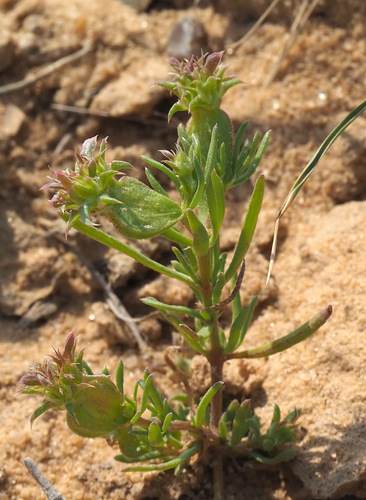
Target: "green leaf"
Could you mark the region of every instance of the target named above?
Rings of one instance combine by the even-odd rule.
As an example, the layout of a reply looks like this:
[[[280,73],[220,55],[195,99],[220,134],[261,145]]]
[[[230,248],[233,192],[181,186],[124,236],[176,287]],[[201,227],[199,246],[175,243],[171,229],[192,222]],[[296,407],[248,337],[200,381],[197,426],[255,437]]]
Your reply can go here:
[[[259,144],[260,136],[259,132],[256,132],[254,135],[251,147],[250,146],[250,150],[246,155],[246,146],[239,155],[236,166],[236,171],[235,173],[237,178],[245,172],[252,160],[253,160]]]
[[[163,452],[159,450],[155,450],[147,453],[142,454],[138,456],[130,457],[122,453],[115,456],[114,459],[123,463],[133,463],[164,458],[165,456]]]
[[[131,177],[124,177],[117,183],[120,191],[118,194],[116,188],[113,194],[123,203],[110,206],[106,214],[111,220],[117,229],[124,235],[130,238],[139,239],[145,239],[158,235],[179,221],[183,216],[183,214],[178,204],[177,204],[169,198],[151,189],[140,181]]]
[[[256,451],[251,451],[249,454],[250,457],[260,463],[266,465],[275,465],[284,462],[289,461],[296,457],[298,453],[297,449],[292,448],[278,453],[275,456],[271,457],[266,456]]]
[[[147,297],[140,300],[147,305],[155,308],[161,311],[165,314],[171,313],[171,312],[188,316],[202,320],[202,317],[200,313],[194,309],[185,306],[171,305],[163,303],[152,297]]]
[[[216,241],[219,235],[219,232],[223,222],[225,214],[225,193],[223,184],[220,178],[215,170],[212,171],[211,178],[207,180],[206,191],[207,201],[211,224],[212,232],[210,238],[210,246],[212,246]]]
[[[168,412],[163,422],[162,428],[162,432],[165,433],[167,433],[169,429],[170,424],[173,418],[173,414],[172,412]]]
[[[221,418],[219,422],[219,435],[221,440],[226,441],[227,436],[228,434],[228,430],[226,422]],[[224,413],[223,415],[225,415]]]
[[[238,315],[233,322],[230,332],[228,340],[224,350],[224,354],[229,354],[235,351],[241,345],[243,341],[251,321],[252,317],[258,298],[259,297],[254,297],[250,302],[249,306],[243,306],[240,311]]]
[[[208,254],[209,248],[209,237],[205,227],[200,221],[192,210],[188,209],[186,212],[189,223],[192,233],[193,239],[193,243],[192,248],[196,256],[204,256]]]
[[[51,402],[47,401],[44,401],[32,414],[30,418],[31,428],[33,424],[33,423],[37,418],[50,409],[55,408],[55,404]]]
[[[162,232],[161,235],[162,236],[174,243],[179,245],[183,248],[192,246],[194,241],[190,238],[181,233],[179,230],[174,227],[169,227],[169,228]]]
[[[229,443],[231,447],[239,444],[243,437],[247,435],[250,426],[248,420],[253,415],[252,411],[250,407],[250,400],[245,400],[239,407],[237,411],[233,420],[231,438]]]
[[[164,446],[165,442],[163,438],[160,426],[158,422],[153,421],[150,425],[148,431],[148,439],[151,446],[155,447],[159,447]]]
[[[160,162],[156,160],[154,160],[142,154],[141,158],[148,164],[156,168],[161,171],[174,183],[175,186],[179,191],[180,183],[178,176],[170,169],[167,166]]]
[[[212,172],[215,167],[217,160],[219,151],[218,134],[218,125],[216,124],[213,128],[211,134],[211,139],[208,151],[207,158],[204,170],[204,178],[206,183],[210,179]]]
[[[199,283],[199,279],[196,272],[191,267],[190,263],[183,254],[177,247],[172,247],[172,250],[179,262],[182,267],[182,273],[184,269],[184,271],[192,280],[195,284]]]
[[[306,339],[314,333],[328,320],[332,313],[332,307],[328,306],[312,318],[297,329],[289,334],[274,341],[256,348],[237,353],[233,353],[227,358],[256,358],[267,357],[287,349]]]
[[[116,371],[116,376],[115,374],[116,382],[116,386],[123,396],[124,394],[124,365],[122,361],[120,360],[117,366]]]
[[[234,168],[236,171],[237,164],[239,157],[241,147],[244,136],[245,133],[249,124],[249,121],[245,121],[245,122],[241,124],[235,136],[234,142],[233,153],[233,158]]]
[[[253,160],[250,156],[250,162],[245,161],[242,169],[240,169],[233,185],[238,185],[246,181],[253,175],[259,164],[263,156],[269,141],[269,131],[264,135]]]
[[[202,427],[204,420],[206,410],[213,398],[221,388],[225,382],[219,381],[212,386],[211,386],[202,398],[198,406],[197,407],[196,414],[193,418],[194,423],[195,427],[199,428]]]
[[[271,422],[271,425],[276,424],[274,423],[279,423],[281,418],[281,414],[279,406],[276,404],[274,404],[273,414]]]
[[[225,412],[227,416],[226,418],[227,422],[231,424],[232,425],[233,420],[238,409],[240,405],[238,401],[238,400],[235,399],[231,401],[227,408],[226,412]]]
[[[200,339],[196,333],[186,325],[181,323],[180,322],[179,318],[171,314],[166,316],[166,318],[177,330],[180,334],[181,333],[186,342],[197,352],[201,354],[206,354],[205,348],[201,345],[202,339]]]
[[[197,179],[197,185],[196,190],[188,206],[189,209],[194,209],[201,200],[205,185],[204,176],[202,165],[200,159],[200,155],[194,153],[193,158],[194,169]]]
[[[260,175],[257,180],[250,200],[248,209],[237,245],[231,262],[225,274],[225,282],[229,281],[234,275],[241,264],[248,250],[253,237],[259,214],[263,198],[265,181],[263,175]]]
[[[184,451],[177,457],[162,463],[147,464],[141,465],[134,465],[125,467],[121,470],[124,472],[131,471],[141,471],[145,472],[152,471],[163,471],[171,469],[178,467],[188,461],[191,457],[199,452],[202,447],[202,443],[195,442],[188,448]]]
[[[214,266],[212,273],[212,283],[216,283],[218,278],[218,274],[223,275],[223,274],[225,267],[227,256],[227,252],[222,252],[219,256],[216,263]]]
[[[167,197],[169,197],[165,190],[161,185],[156,179],[148,168],[146,166],[145,170],[145,174],[153,190]]]

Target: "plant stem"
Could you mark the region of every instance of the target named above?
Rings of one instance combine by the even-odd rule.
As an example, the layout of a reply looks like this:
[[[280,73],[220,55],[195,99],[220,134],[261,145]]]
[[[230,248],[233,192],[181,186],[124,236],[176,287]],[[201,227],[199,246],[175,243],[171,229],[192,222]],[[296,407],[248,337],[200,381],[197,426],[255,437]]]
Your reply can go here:
[[[111,248],[113,248],[123,253],[132,258],[136,261],[157,272],[186,283],[194,288],[194,284],[191,279],[184,274],[169,268],[151,259],[132,247],[93,226],[88,225],[79,220],[78,220],[73,223],[73,228],[74,228],[81,233]],[[67,220],[65,216],[63,220]]]
[[[214,482],[213,486],[214,498],[213,500],[223,500],[224,496],[223,485],[224,487],[223,472],[223,462],[221,453],[217,453],[215,457],[213,471],[213,476]]]
[[[212,322],[210,353],[208,360],[210,364],[211,378],[211,385],[223,380],[223,369],[224,357],[222,353],[222,348],[219,335],[219,325],[216,313]],[[202,298],[203,306],[207,308],[214,306],[212,297],[213,287],[211,281],[211,255],[209,251],[208,256],[197,257],[199,271],[201,283]],[[214,492],[214,500],[223,500],[223,466],[221,453],[216,453],[214,459],[213,470]],[[210,426],[217,429],[222,412],[223,393],[221,387],[211,401],[211,405]]]

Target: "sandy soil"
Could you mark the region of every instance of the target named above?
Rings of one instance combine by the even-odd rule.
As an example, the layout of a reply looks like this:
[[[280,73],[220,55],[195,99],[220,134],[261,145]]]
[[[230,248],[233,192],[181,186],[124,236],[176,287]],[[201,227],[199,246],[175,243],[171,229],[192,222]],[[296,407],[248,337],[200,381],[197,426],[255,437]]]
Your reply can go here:
[[[270,1],[153,1],[148,11],[139,12],[117,0],[0,0],[0,360],[0,500],[32,500],[43,495],[24,467],[23,459],[29,455],[67,500],[132,499],[210,499],[210,468],[192,465],[179,479],[170,473],[142,475],[138,473],[122,474],[112,451],[103,440],[84,440],[68,432],[63,415],[50,413],[30,428],[29,417],[37,402],[33,397],[15,397],[18,381],[31,363],[63,344],[66,334],[77,328],[88,361],[97,372],[106,364],[112,371],[121,357],[125,362],[131,387],[147,364],[162,388],[167,392],[178,389],[171,373],[161,366],[162,353],[172,334],[160,320],[149,320],[140,325],[151,347],[142,353],[133,346],[128,328],[109,312],[103,290],[72,249],[78,249],[108,281],[133,317],[149,312],[138,301],[147,294],[184,304],[191,298],[189,292],[72,232],[65,247],[63,224],[48,207],[49,193],[38,190],[47,181],[48,167],[59,169],[74,165],[73,152],[89,135],[109,136],[109,158],[124,159],[142,168],[141,154],[159,158],[157,150],[173,148],[176,130],[165,122],[171,99],[163,90],[151,85],[170,71],[165,59],[177,51],[191,46],[213,50],[227,49],[226,61],[233,73],[245,83],[229,92],[224,107],[238,124],[250,117],[251,132],[272,129],[272,138],[260,170],[267,176],[266,195],[255,240],[248,257],[243,300],[259,292],[260,307],[247,340],[249,347],[291,331],[329,303],[333,305],[334,315],[327,325],[310,340],[268,360],[227,365],[225,376],[229,390],[239,397],[250,395],[265,423],[276,401],[285,413],[296,407],[303,408],[301,423],[303,430],[299,456],[290,465],[271,471],[248,465],[241,469],[227,462],[225,471],[227,499],[309,500],[335,498],[366,498],[366,427],[365,360],[366,160],[366,116],[359,118],[323,159],[281,225],[279,253],[269,287],[264,285],[275,217],[295,178],[336,123],[365,98],[366,37],[366,5],[364,0],[322,0],[298,35],[273,81],[265,85],[284,45],[300,1],[281,1],[266,22],[243,44],[230,51],[230,44],[246,33]],[[234,246],[250,190],[241,188],[231,194],[224,244],[229,252]],[[171,33],[177,22],[187,17],[201,20],[206,33],[189,21],[194,33],[193,46]],[[171,250],[159,240],[139,244],[147,254],[168,262]],[[84,53],[58,70],[52,63],[85,47]],[[32,78],[16,88],[1,87],[27,78]],[[143,179],[143,168],[134,174]]]

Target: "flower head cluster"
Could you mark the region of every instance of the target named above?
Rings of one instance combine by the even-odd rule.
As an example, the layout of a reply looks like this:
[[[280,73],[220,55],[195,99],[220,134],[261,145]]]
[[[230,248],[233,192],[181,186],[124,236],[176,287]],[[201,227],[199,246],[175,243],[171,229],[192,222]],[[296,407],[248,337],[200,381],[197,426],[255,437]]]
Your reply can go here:
[[[31,423],[49,409],[67,410],[67,424],[76,433],[86,437],[104,436],[112,432],[121,425],[125,424],[133,416],[134,411],[107,375],[94,375],[88,366],[83,360],[83,350],[76,354],[76,337],[74,331],[67,338],[63,352],[54,349],[53,354],[46,357],[42,363],[34,365],[20,380],[21,388],[19,392],[30,394],[38,394],[43,396],[44,400],[31,416]]]
[[[108,191],[119,183],[115,178],[117,172],[124,168],[131,168],[130,164],[126,162],[116,161],[106,163],[105,156],[107,138],[103,139],[100,145],[99,152],[95,153],[97,145],[97,137],[95,136],[84,141],[81,153],[76,152],[76,162],[74,170],[68,169],[56,172],[54,172],[50,182],[43,186],[43,188],[53,188],[58,190],[51,200],[51,206],[58,209],[63,214],[68,214],[67,225],[67,230],[72,226],[74,221],[79,218],[87,224],[91,224],[90,217],[90,213],[95,210],[109,204],[118,204],[121,202],[108,195]]]
[[[82,365],[83,350],[76,355],[75,351],[76,341],[75,331],[67,336],[63,352],[54,349],[53,354],[46,357],[42,363],[35,364],[20,380],[21,387],[20,392],[25,393],[44,395],[44,405],[47,401],[47,407],[44,411],[51,408],[64,409],[72,398],[72,388],[75,384],[82,383],[84,375]],[[32,416],[31,421],[33,422],[43,411],[39,414],[37,409]]]
[[[223,76],[226,70],[226,66],[222,64],[223,51],[203,55],[199,58],[192,56],[191,58],[180,61],[174,58],[169,59],[170,64],[174,70],[172,74],[173,81],[166,82],[164,81],[157,83],[166,88],[180,99],[169,111],[169,118],[174,115],[177,111],[187,111],[192,112],[193,108],[202,107],[206,109],[216,109],[220,107],[222,96],[232,87],[241,81],[230,76]]]

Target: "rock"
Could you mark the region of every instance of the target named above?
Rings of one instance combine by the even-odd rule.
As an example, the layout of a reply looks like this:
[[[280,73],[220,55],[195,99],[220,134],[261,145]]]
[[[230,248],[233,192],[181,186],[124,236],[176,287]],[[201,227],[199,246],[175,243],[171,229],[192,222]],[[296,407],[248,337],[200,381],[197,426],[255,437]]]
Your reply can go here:
[[[10,138],[16,136],[19,132],[22,126],[26,120],[26,116],[20,108],[13,104],[8,104],[2,109],[0,104],[0,137]]]
[[[51,316],[58,310],[57,304],[53,301],[44,301],[40,300],[35,302],[30,308],[21,318],[19,322],[19,327],[23,329],[29,328],[36,325],[40,321],[48,319]]]
[[[113,117],[128,115],[137,115],[148,116],[151,112],[156,104],[165,93],[165,89],[153,84],[167,74],[168,66],[165,62],[157,58],[151,58],[147,57],[143,63],[138,59],[130,65],[128,69],[122,73],[120,77],[104,86],[104,87],[94,99],[91,105],[91,111],[106,112]]]
[[[208,52],[208,37],[204,25],[196,19],[192,17],[187,17],[180,20],[173,28],[169,38],[166,51],[167,49],[168,55],[179,59],[190,58],[192,55],[199,56],[203,53]]]

